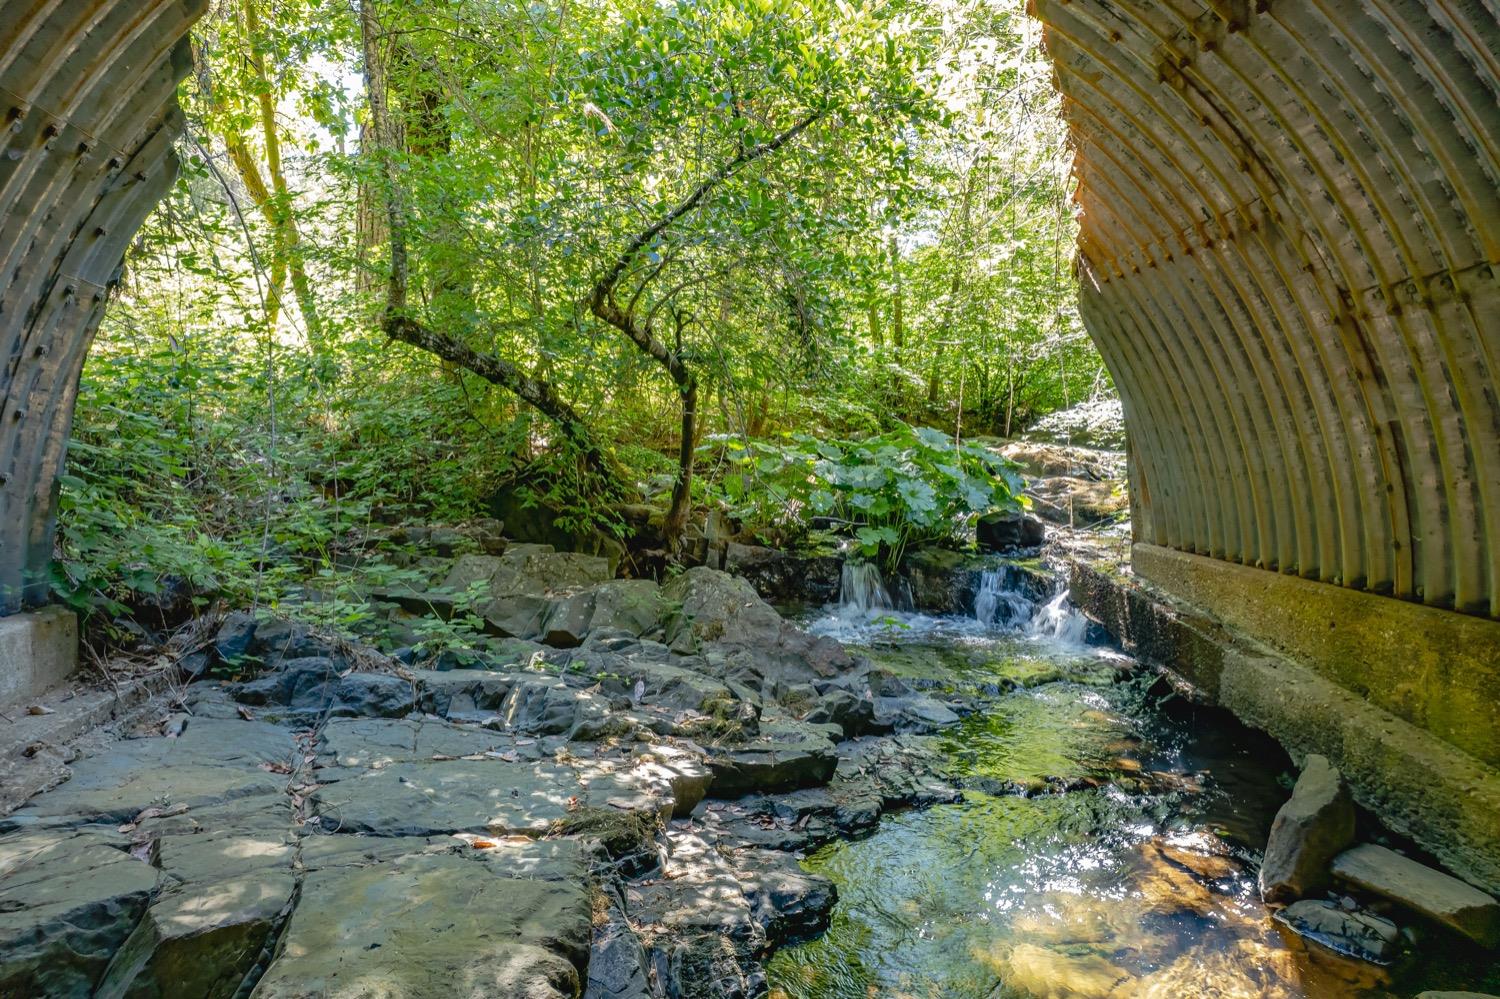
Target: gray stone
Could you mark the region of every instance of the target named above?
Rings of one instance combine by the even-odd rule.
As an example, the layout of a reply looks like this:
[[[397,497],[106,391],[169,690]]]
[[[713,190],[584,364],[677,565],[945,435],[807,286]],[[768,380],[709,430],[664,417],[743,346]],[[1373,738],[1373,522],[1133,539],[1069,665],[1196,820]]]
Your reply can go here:
[[[538,676],[533,679],[521,679],[511,689],[500,712],[501,721],[508,728],[533,735],[566,734],[576,724],[581,693],[559,680],[545,676]]]
[[[281,795],[286,778],[258,769],[251,770],[187,762],[162,763],[120,759],[113,753],[80,761],[67,784],[30,801],[23,810],[0,824],[12,825],[24,817],[71,824],[94,822],[117,824],[126,823],[148,808],[184,807],[197,809],[255,795]]]
[[[837,556],[801,556],[775,549],[731,542],[726,545],[723,568],[728,574],[747,580],[762,598],[780,603],[804,602],[817,605],[834,602],[838,597],[843,559]]]
[[[641,579],[635,580],[613,579],[593,587],[594,605],[589,625],[591,633],[606,630],[616,631],[639,637],[656,632],[667,609],[666,603],[655,581]]]
[[[106,836],[43,830],[0,838],[0,996],[70,999],[90,996],[114,952],[125,942],[146,909],[159,878],[158,871],[124,851],[117,842]]]
[[[827,784],[837,768],[838,758],[832,741],[810,730],[779,727],[744,745],[712,749],[705,762],[713,775],[712,794],[718,798],[731,798],[753,793],[778,792]]]
[[[976,524],[976,539],[980,548],[987,551],[1006,552],[1039,547],[1045,540],[1045,526],[1039,519],[1017,512],[985,515]]]
[[[515,674],[473,669],[455,669],[444,671],[414,670],[418,691],[416,705],[418,709],[442,717],[472,718],[497,712],[517,678]]]
[[[191,996],[206,999],[231,999],[259,957],[267,941],[291,901],[297,883],[291,872],[259,874],[173,890],[157,900],[113,959],[96,994],[97,999],[159,999],[172,996]]]
[[[399,996],[403,999],[551,999],[578,995],[592,935],[592,914],[586,869],[579,868],[573,881],[546,881],[506,877],[468,857],[416,854],[365,867],[310,871],[276,958],[255,990],[256,999],[305,999],[310,996]]]
[[[515,593],[494,598],[480,610],[487,630],[500,636],[528,640],[540,637],[543,623],[552,606],[552,599],[541,594]]]
[[[663,877],[627,887],[630,918],[641,934],[652,976],[664,994],[689,999],[716,999],[765,995],[765,978],[756,958],[767,947],[764,931],[752,912],[734,870],[716,848],[696,835],[673,831]]]
[[[311,832],[301,839],[300,864],[308,871],[338,868],[367,867],[415,855],[455,855],[469,853],[473,850],[463,838],[446,834],[427,836],[375,836],[355,834],[316,835]]]
[[[838,894],[835,884],[826,877],[806,872],[792,855],[780,851],[751,849],[739,852],[734,858],[735,866],[754,918],[760,924],[769,944],[775,946],[815,936],[827,929]]]
[[[272,619],[258,621],[248,652],[273,669],[288,660],[329,655],[332,651],[329,642],[314,635],[308,625],[283,619]]]
[[[390,674],[366,672],[341,674],[334,661],[323,657],[287,661],[280,670],[245,683],[229,685],[228,689],[236,699],[248,705],[285,708],[287,717],[307,722],[326,716],[337,717],[371,716],[394,717],[410,712],[415,707],[415,694],[411,682]]]
[[[501,577],[506,564],[498,556],[486,554],[466,554],[457,558],[443,583],[443,589],[452,593],[464,593],[476,584],[482,584],[487,590],[496,584],[496,580]]]
[[[950,708],[935,699],[921,695],[910,695],[894,697],[876,697],[875,702],[876,725],[888,730],[893,728],[898,732],[929,733],[958,723],[960,719]]]
[[[1334,903],[1321,900],[1304,900],[1293,903],[1275,914],[1278,923],[1302,937],[1344,955],[1380,965],[1390,965],[1399,953],[1400,932],[1395,924],[1381,917],[1363,911],[1349,911]]]
[[[446,721],[409,717],[404,719],[334,719],[324,726],[319,745],[320,764],[328,768],[382,768],[394,763],[410,763],[491,753],[510,753],[521,759],[536,759],[541,752],[533,739],[523,744],[516,734],[451,724]],[[317,776],[322,782],[334,778],[326,770],[320,770]]]
[[[492,582],[500,593],[528,593],[551,594],[571,592],[605,582],[613,577],[607,559],[573,552],[544,551],[541,547],[529,549],[525,546],[515,546],[502,557],[502,570]]]
[[[681,609],[666,629],[666,641],[677,651],[689,652],[710,645],[732,665],[762,679],[773,677],[795,683],[831,677],[854,666],[851,656],[834,640],[807,634],[782,619],[746,581],[700,565],[674,578],[662,591],[663,596]]]
[[[1332,872],[1338,878],[1364,890],[1380,895],[1462,934],[1485,947],[1500,947],[1500,902],[1469,884],[1382,847],[1370,844],[1362,844],[1340,854],[1333,861]]]
[[[1355,814],[1351,795],[1340,774],[1322,755],[1309,754],[1289,800],[1279,810],[1273,822],[1259,876],[1260,893],[1267,901],[1279,902],[1304,897],[1329,883],[1328,866],[1336,855],[1354,841]]]
[[[219,659],[226,662],[235,663],[242,659],[248,654],[257,629],[257,622],[254,615],[246,612],[234,612],[226,616],[216,634],[214,642],[214,649]]]
[[[595,597],[592,591],[583,591],[552,601],[541,625],[541,640],[544,644],[558,648],[575,648],[583,643],[590,631],[590,622],[594,612]]]
[[[651,992],[646,970],[646,956],[640,940],[625,918],[617,903],[611,902],[605,919],[594,928],[584,999],[651,999]]]
[[[204,884],[259,871],[290,870],[296,854],[291,805],[285,795],[259,795],[205,808],[143,820],[129,837],[134,841],[157,840],[157,863],[161,870],[179,883]]]
[[[671,789],[674,804],[673,817],[687,817],[706,796],[714,780],[713,771],[704,764],[702,757],[671,745],[654,745],[635,750],[636,768],[648,779],[664,781]]]
[[[858,696],[847,690],[835,687],[823,694],[811,710],[803,717],[804,721],[817,724],[836,724],[846,738],[851,738],[882,730],[876,719],[875,703],[872,698]]]
[[[573,769],[550,763],[535,764],[460,760],[439,762],[394,763],[382,769],[325,785],[314,792],[311,800],[325,830],[388,836],[428,836],[451,833],[542,835],[569,816],[569,801],[583,792]]]

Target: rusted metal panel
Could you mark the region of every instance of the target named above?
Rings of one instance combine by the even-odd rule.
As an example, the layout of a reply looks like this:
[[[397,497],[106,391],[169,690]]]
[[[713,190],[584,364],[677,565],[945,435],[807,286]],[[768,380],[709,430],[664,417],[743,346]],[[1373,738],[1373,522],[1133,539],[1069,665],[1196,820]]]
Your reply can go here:
[[[45,600],[56,494],[83,360],[129,240],[176,176],[173,142],[183,126],[174,94],[190,63],[185,34],[206,7],[206,0],[19,0],[0,4],[0,139],[0,615]]]
[[[1083,314],[1120,387],[1132,434],[1132,486],[1137,540],[1489,617],[1500,617],[1500,52],[1500,24],[1492,5],[1382,0],[1033,0],[1033,13],[1042,20],[1076,151]]]

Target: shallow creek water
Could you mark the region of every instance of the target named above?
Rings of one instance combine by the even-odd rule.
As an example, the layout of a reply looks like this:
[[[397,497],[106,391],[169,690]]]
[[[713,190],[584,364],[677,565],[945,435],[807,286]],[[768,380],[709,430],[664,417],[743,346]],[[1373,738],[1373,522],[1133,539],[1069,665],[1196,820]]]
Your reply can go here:
[[[1082,626],[1061,600],[1027,617],[1011,599],[997,616],[1018,621],[1009,627],[866,608],[806,615],[807,627],[838,638],[915,683],[984,697],[983,706],[956,729],[933,737],[966,787],[963,803],[891,814],[867,839],[829,844],[806,859],[805,866],[836,881],[841,898],[825,936],[778,952],[768,968],[775,999],[1090,997],[1410,997],[1425,988],[1500,989],[1500,970],[1438,934],[1421,930],[1415,954],[1393,972],[1348,962],[1284,937],[1255,890],[1255,866],[1275,811],[1288,795],[1293,767],[1278,745],[1221,713],[1162,696],[1160,683],[1117,653],[1081,644]]]

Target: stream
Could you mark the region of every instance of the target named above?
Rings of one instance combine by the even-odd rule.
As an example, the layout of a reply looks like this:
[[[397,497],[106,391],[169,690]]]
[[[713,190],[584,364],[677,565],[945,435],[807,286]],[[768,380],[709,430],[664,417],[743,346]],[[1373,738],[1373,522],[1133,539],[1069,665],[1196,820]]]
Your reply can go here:
[[[1192,705],[1117,651],[1084,643],[1088,623],[1060,595],[1041,607],[1002,588],[993,572],[981,587],[974,618],[936,617],[896,610],[877,577],[845,578],[843,605],[800,615],[808,630],[837,638],[909,682],[976,706],[957,729],[931,736],[966,790],[962,803],[888,814],[866,839],[833,842],[807,857],[803,866],[835,881],[840,897],[827,934],[777,952],[768,969],[774,999],[1089,997],[1405,997],[1430,988],[1498,989],[1500,970],[1442,934],[1419,931],[1412,955],[1392,969],[1343,960],[1279,929],[1255,889],[1256,868],[1273,816],[1288,795],[1296,768],[1277,744],[1221,711]]]

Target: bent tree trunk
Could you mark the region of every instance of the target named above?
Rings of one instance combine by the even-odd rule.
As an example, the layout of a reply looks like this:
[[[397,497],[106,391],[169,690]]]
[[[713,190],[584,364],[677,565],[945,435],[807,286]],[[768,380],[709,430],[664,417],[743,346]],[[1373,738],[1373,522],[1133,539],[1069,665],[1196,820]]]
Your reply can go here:
[[[669,551],[677,551],[691,505],[691,484],[695,446],[698,387],[696,376],[681,357],[680,324],[676,349],[670,348],[653,333],[651,315],[639,322],[633,309],[648,283],[660,273],[666,262],[657,265],[642,281],[626,307],[621,307],[616,298],[617,287],[640,255],[678,221],[695,210],[709,194],[749,164],[778,150],[801,134],[822,116],[818,111],[805,116],[773,138],[754,146],[742,146],[739,153],[708,176],[685,198],[652,225],[635,236],[592,290],[589,301],[593,315],[621,332],[667,371],[678,391],[682,411],[678,469],[669,509],[664,519],[663,534]],[[668,292],[663,303],[675,293]]]
[[[477,351],[458,339],[434,330],[404,314],[400,309],[388,307],[381,329],[389,337],[409,344],[465,369],[491,383],[508,390],[543,414],[578,451],[586,465],[612,479],[616,478],[611,460],[583,421],[568,403],[558,397],[546,381],[527,374],[516,365],[496,355]]]
[[[494,354],[478,351],[457,337],[434,329],[412,316],[408,307],[409,263],[404,193],[391,166],[397,138],[406,132],[390,108],[383,60],[377,61],[379,27],[369,1],[361,5],[361,24],[366,62],[365,72],[366,96],[370,108],[372,149],[380,161],[380,173],[385,189],[386,223],[390,257],[385,306],[380,328],[388,337],[410,344],[509,391],[544,415],[578,452],[585,468],[600,478],[606,491],[615,496],[626,494],[618,467],[574,409],[544,380],[529,374],[516,364]]]

